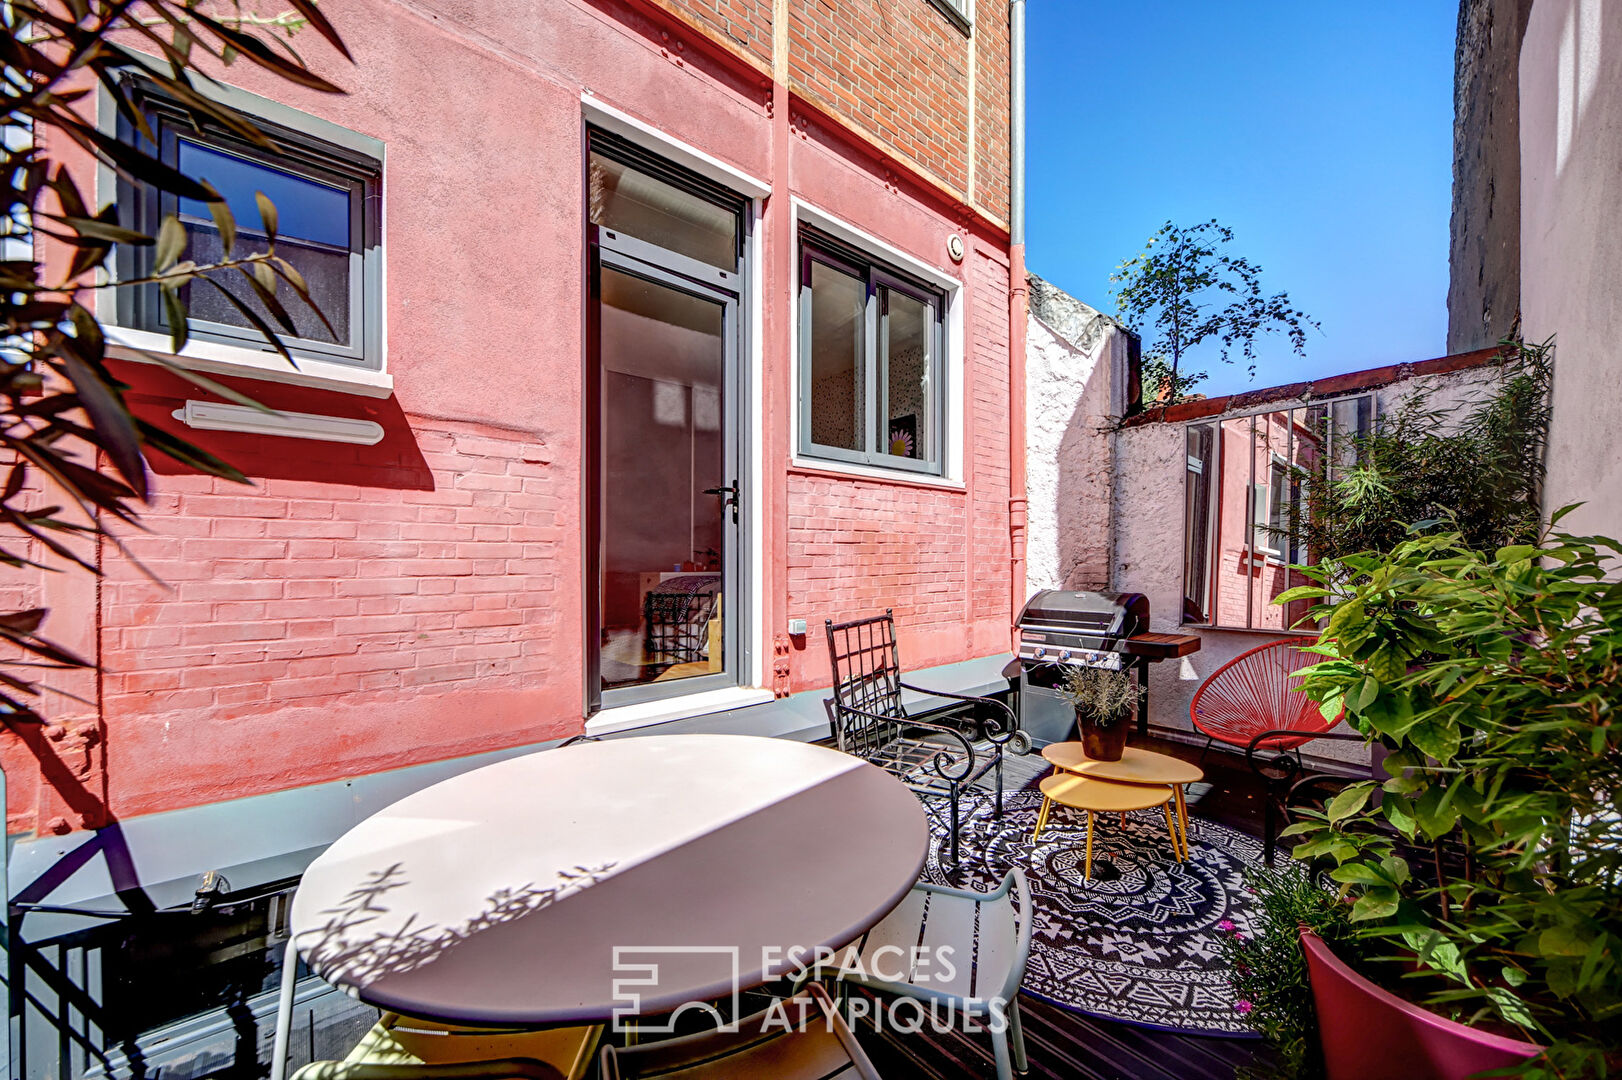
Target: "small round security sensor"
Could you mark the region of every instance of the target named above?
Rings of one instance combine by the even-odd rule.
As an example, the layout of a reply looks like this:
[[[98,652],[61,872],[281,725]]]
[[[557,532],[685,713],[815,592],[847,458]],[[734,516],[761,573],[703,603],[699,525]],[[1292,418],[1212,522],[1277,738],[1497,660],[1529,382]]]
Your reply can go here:
[[[947,248],[949,255],[954,262],[960,262],[964,259],[965,250],[962,238],[956,234],[951,234],[947,239]]]

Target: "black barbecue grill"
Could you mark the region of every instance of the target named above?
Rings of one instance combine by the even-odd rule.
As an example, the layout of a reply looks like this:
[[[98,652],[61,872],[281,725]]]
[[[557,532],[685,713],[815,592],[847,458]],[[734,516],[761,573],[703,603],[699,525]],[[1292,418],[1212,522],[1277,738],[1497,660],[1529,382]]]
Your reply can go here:
[[[1123,670],[1126,660],[1123,641],[1149,629],[1149,600],[1144,594],[1043,590],[1031,598],[1018,616],[1019,658],[1024,664],[1062,664]]]
[[[1030,598],[1018,617],[1017,671],[1009,671],[1016,679],[1022,727],[1038,745],[1073,738],[1074,711],[1055,690],[1067,667],[1091,667],[1135,671],[1140,688],[1147,686],[1147,664],[1199,650],[1198,637],[1150,632],[1150,604],[1144,594],[1058,590],[1042,590]],[[1147,693],[1139,696],[1138,734],[1147,734]]]

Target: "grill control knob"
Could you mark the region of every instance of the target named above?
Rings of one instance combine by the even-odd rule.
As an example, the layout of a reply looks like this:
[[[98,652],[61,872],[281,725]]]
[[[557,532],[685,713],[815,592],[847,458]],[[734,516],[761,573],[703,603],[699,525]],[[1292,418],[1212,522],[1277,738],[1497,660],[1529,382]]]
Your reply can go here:
[[[1045,646],[1043,647],[1038,647],[1035,651],[1035,657],[1039,659],[1043,657],[1047,654],[1047,650]]]
[[[1071,650],[1063,650],[1058,657],[1061,662],[1068,662],[1071,658]]]

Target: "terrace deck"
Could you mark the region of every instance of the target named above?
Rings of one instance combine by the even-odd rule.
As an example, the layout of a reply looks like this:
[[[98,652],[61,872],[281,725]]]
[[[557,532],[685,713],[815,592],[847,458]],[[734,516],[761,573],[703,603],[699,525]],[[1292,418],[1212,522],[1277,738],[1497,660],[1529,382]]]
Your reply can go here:
[[[1091,1017],[1022,994],[1020,1001],[1030,1068],[1028,1077],[1038,1080],[1231,1080],[1239,1066],[1266,1064],[1266,1047],[1257,1039],[1179,1034]],[[861,1038],[880,1073],[887,1077],[927,1080],[982,1080],[993,1075],[989,1045],[964,1034],[934,1035],[926,1032],[901,1036],[862,1031]],[[1190,810],[1200,816],[1259,836],[1263,811],[1262,788],[1239,756],[1213,748],[1202,762],[1212,789]],[[1152,739],[1134,739],[1134,745],[1190,759],[1199,757],[1199,747]]]

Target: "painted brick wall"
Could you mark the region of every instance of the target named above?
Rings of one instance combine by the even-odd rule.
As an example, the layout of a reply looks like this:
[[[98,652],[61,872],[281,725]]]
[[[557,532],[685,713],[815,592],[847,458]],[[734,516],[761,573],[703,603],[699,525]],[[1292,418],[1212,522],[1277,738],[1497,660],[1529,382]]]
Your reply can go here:
[[[968,39],[926,0],[843,0],[835,5],[818,0],[792,0],[790,11],[788,70],[792,81],[960,192],[968,187]]]
[[[967,403],[970,414],[970,443],[966,450],[974,476],[971,530],[971,554],[975,567],[972,602],[976,611],[1009,613],[1011,584],[1009,518],[1010,479],[1009,470],[1008,355],[1009,267],[983,249],[976,248],[970,257],[973,288],[970,300],[974,329],[967,364],[970,374]]]
[[[737,45],[768,65],[772,62],[773,40],[772,24],[774,0],[659,0],[661,6]]]
[[[157,804],[228,784],[232,795],[274,789],[286,769],[306,783],[354,772],[357,764],[349,753],[304,755],[296,747],[309,737],[342,747],[370,747],[377,768],[403,750],[417,758],[436,743],[444,756],[473,751],[486,733],[466,724],[481,691],[543,690],[556,678],[566,701],[578,696],[576,674],[555,678],[575,645],[558,640],[578,622],[556,602],[561,576],[573,566],[560,552],[560,511],[575,491],[560,491],[549,448],[532,437],[479,425],[414,421],[414,452],[393,457],[374,448],[256,441],[261,452],[314,457],[310,474],[339,473],[343,482],[276,478],[273,463],[254,459],[255,440],[239,436],[231,457],[251,475],[273,472],[251,488],[203,477],[166,476],[144,522],[151,532],[128,538],[128,550],[162,582],[145,577],[129,558],[109,557],[103,590],[104,712],[119,719],[113,759],[159,752],[171,735],[185,734],[187,753],[149,770],[140,798]],[[567,706],[546,717],[560,734],[578,727]],[[121,816],[153,808],[114,801],[108,811]],[[299,723],[272,723],[277,715],[302,717]],[[312,709],[323,717],[312,727],[306,719]]]
[[[197,431],[188,436],[256,478],[251,490],[167,472],[131,549],[165,584],[156,584],[107,547],[106,578],[55,574],[17,604],[48,603],[54,637],[106,663],[106,675],[46,702],[50,725],[0,739],[11,786],[8,831],[62,832],[125,817],[574,734],[581,729],[584,679],[580,476],[583,285],[579,275],[581,94],[585,91],[775,185],[765,208],[766,447],[786,447],[788,342],[785,281],[791,261],[771,237],[791,191],[946,270],[945,236],[965,234],[974,252],[958,270],[968,289],[967,491],[799,474],[771,499],[767,643],[786,614],[815,620],[896,607],[909,668],[1005,650],[1008,613],[1007,266],[995,224],[968,222],[951,195],[891,180],[889,150],[961,186],[967,174],[966,40],[925,0],[785,1],[810,26],[832,9],[891,21],[864,31],[867,52],[835,42],[859,86],[891,81],[894,148],[798,138],[784,159],[767,150],[787,110],[775,112],[747,62],[664,50],[644,7],[740,26],[754,56],[766,46],[770,0],[637,0],[638,21],[613,0],[555,1],[515,24],[484,4],[455,4],[433,14],[389,0],[331,0],[359,61],[334,73],[354,92],[341,98],[291,90],[238,65],[230,81],[384,141],[388,148],[388,355],[397,395],[380,400],[252,382],[237,384],[273,408],[376,419],[389,434],[373,448]],[[138,409],[163,425],[180,400],[211,396],[148,367],[131,369]],[[796,690],[826,684],[828,667],[814,632],[791,674]],[[446,199],[458,202],[456,243],[445,243]],[[995,14],[983,11],[978,48],[996,38]],[[854,108],[878,109],[871,86]],[[515,221],[533,243],[512,244]]]
[[[903,663],[912,668],[960,657],[969,614],[967,590],[966,497],[962,491],[932,490],[918,486],[793,474],[787,487],[790,510],[787,538],[788,607],[793,616],[806,618],[810,624],[805,650],[796,660],[792,690],[828,686],[830,679],[824,620],[845,621],[894,610]]]

